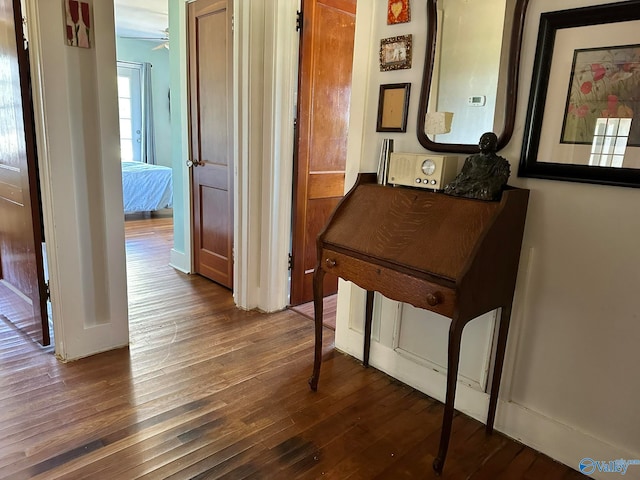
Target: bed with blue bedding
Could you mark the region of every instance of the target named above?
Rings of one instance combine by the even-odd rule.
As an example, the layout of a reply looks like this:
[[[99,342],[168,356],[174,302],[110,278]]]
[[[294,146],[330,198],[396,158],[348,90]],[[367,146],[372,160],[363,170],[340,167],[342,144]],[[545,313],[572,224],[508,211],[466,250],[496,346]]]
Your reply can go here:
[[[122,161],[122,170],[124,213],[145,212],[158,210],[172,207],[173,196],[172,187],[172,169],[168,167],[137,162],[126,162]]]

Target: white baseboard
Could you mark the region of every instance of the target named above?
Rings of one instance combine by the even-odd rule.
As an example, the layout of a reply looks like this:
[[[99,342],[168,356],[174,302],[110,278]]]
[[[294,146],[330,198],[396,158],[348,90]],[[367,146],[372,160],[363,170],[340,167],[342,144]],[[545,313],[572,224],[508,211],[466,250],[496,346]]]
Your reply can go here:
[[[186,254],[178,251],[174,249],[171,249],[170,254],[170,260],[169,265],[174,268],[186,274],[192,274],[190,263]]]
[[[640,459],[640,453],[634,453],[622,448],[611,445],[603,440],[513,402],[507,402],[499,401],[495,424],[497,430],[521,442],[578,471],[580,461],[585,458],[590,458],[596,461],[610,461],[619,459],[632,460]],[[626,475],[620,478],[640,478],[640,465],[630,465]],[[612,479],[612,473],[601,472],[597,470],[587,476],[597,480]]]
[[[640,453],[634,453],[622,448],[615,447],[602,440],[516,403],[499,400],[496,413],[495,426],[496,430],[578,471],[580,459],[589,458],[598,461],[608,461],[620,459],[631,460],[640,459]],[[446,375],[424,367],[398,354],[391,348],[372,340],[370,350],[370,365],[439,401],[444,402],[446,387]],[[458,381],[456,392],[455,409],[485,424],[489,399],[489,395]],[[335,343],[336,348],[361,360],[363,352],[363,337],[362,333],[338,325]],[[622,478],[640,478],[640,465],[629,465],[628,475]],[[611,474],[596,471],[588,475],[596,480],[611,479]]]

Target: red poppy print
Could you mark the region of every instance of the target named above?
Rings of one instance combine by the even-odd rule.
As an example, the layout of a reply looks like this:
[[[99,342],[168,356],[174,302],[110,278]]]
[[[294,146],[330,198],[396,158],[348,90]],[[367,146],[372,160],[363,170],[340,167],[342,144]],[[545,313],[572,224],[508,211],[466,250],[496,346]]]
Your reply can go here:
[[[610,47],[578,49],[574,51],[572,68],[570,72],[569,83],[560,143],[592,145],[597,124],[602,125],[603,118],[632,118],[627,146],[640,146],[640,44]]]
[[[592,64],[591,66],[591,70],[593,74],[593,77],[594,81],[598,81],[603,79],[604,78],[606,74],[606,70],[603,65],[599,64]]]

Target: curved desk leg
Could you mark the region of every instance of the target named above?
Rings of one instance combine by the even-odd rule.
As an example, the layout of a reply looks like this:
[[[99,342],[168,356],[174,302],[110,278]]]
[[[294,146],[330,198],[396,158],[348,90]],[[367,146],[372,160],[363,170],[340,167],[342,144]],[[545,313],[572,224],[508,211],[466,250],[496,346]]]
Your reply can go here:
[[[322,356],[323,317],[323,284],[324,272],[321,267],[317,267],[314,273],[313,280],[314,304],[315,341],[314,360],[314,364],[312,376],[309,380],[310,389],[316,392],[319,379]]]
[[[441,474],[446,457],[452,428],[452,423],[454,411],[454,404],[457,380],[461,339],[464,323],[458,321],[454,318],[451,324],[449,334],[447,380],[445,408],[443,417],[440,443],[437,457],[434,459],[433,468],[437,474]]]
[[[496,349],[493,374],[491,388],[490,399],[486,424],[486,433],[491,434],[493,430],[499,390],[508,333],[510,321],[511,310],[511,306],[501,308],[501,314],[497,345]]]
[[[364,340],[363,363],[365,367],[369,367],[369,358],[371,338],[372,322],[373,305],[374,297],[374,292],[368,290],[366,296]]]

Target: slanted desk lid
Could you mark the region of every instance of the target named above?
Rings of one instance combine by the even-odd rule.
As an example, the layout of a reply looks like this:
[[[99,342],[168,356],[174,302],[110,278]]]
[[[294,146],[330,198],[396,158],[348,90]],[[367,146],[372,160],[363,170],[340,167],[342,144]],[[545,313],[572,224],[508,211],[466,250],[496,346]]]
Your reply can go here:
[[[364,184],[357,187],[337,212],[324,234],[324,242],[399,265],[456,281],[464,272],[464,268],[471,259],[475,247],[500,207],[501,203],[454,197],[440,193],[400,187],[395,188],[373,184]]]

